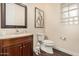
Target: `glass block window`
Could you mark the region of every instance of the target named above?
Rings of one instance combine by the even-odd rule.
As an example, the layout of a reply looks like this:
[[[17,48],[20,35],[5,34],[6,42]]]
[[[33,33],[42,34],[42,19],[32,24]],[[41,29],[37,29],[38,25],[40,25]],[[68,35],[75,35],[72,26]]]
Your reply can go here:
[[[61,14],[62,18],[61,16],[62,20],[62,23],[69,24],[79,24],[79,7],[77,3],[64,3],[62,4],[61,5]]]

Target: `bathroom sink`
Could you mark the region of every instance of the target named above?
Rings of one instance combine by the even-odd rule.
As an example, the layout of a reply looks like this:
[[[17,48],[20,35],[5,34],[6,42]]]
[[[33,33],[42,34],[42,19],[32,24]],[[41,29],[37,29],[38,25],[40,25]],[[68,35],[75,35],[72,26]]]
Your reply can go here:
[[[19,37],[32,35],[32,33],[19,33],[21,34],[16,34],[6,35],[2,35],[1,34],[0,39],[4,39],[13,38]]]

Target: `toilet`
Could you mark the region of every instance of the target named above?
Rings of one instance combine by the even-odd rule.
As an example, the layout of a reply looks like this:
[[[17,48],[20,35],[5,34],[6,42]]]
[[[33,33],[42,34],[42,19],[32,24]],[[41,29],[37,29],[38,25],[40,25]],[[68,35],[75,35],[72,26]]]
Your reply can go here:
[[[53,54],[53,52],[54,42],[52,40],[46,39],[45,40],[45,35],[42,33],[38,33],[37,36],[38,41],[40,44],[40,49],[47,53],[52,54]]]

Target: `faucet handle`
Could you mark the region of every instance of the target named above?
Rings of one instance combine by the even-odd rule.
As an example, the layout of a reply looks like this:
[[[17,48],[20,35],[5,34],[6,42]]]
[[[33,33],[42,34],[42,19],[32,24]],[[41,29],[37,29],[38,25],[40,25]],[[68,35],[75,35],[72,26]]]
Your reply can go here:
[[[25,29],[24,32],[27,32]]]
[[[18,28],[17,30],[16,28],[16,32],[19,32]]]

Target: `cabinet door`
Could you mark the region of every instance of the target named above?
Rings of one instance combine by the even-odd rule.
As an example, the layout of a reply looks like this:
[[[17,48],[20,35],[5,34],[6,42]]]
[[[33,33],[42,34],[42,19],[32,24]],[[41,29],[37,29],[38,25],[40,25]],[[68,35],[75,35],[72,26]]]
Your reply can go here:
[[[23,56],[28,56],[28,47],[27,49],[28,45],[27,43],[27,46],[25,42],[23,45]]]
[[[0,56],[4,55],[2,53],[2,40],[0,40]]]
[[[29,53],[30,51],[30,56],[33,56],[33,42],[30,42],[29,46],[30,50]]]
[[[2,47],[0,45],[0,56],[4,55],[3,54],[2,51]]]
[[[19,43],[18,45],[8,46],[10,47],[6,47],[2,50],[5,50],[2,52],[6,54],[3,55],[14,56],[18,56],[22,55],[22,47]]]
[[[32,56],[33,54],[33,50],[31,42],[26,43],[26,41],[23,45],[23,56]]]

